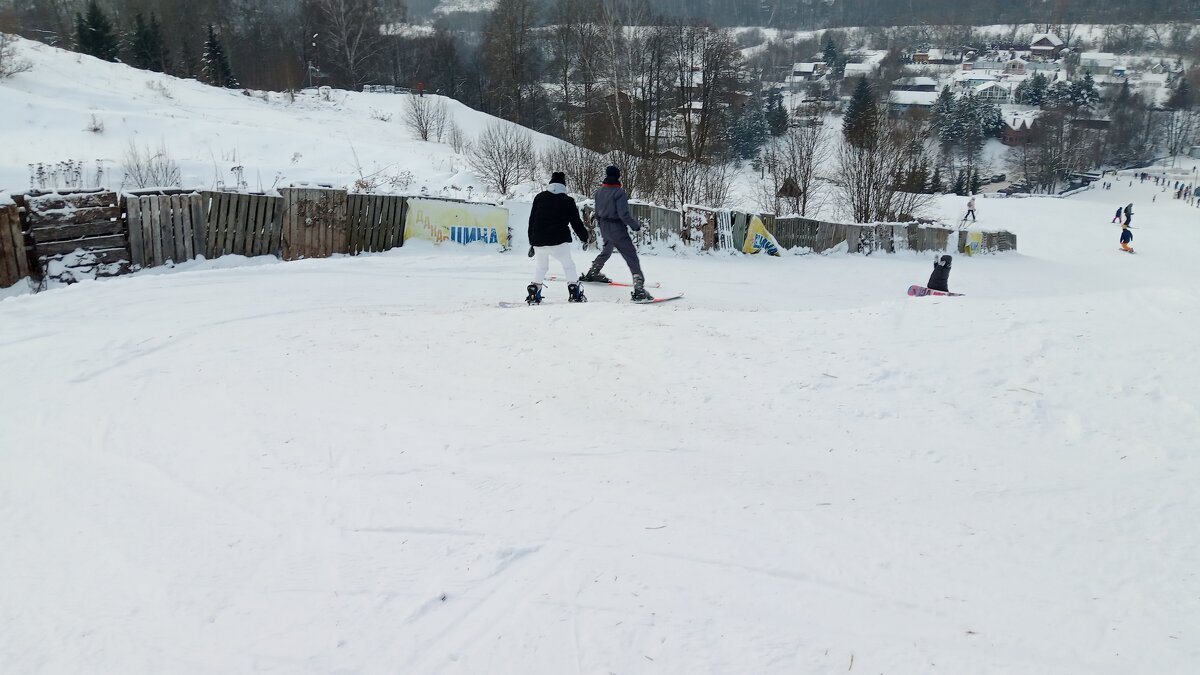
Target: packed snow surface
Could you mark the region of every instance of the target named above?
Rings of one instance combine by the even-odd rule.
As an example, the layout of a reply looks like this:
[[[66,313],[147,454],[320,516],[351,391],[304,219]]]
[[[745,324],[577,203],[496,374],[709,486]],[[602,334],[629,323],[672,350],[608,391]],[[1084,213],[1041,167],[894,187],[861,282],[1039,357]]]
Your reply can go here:
[[[385,254],[285,263],[223,259],[0,300],[0,663],[11,673],[1025,673],[1062,674],[1193,673],[1200,660],[1199,493],[1200,357],[1198,350],[1200,212],[1147,185],[1119,185],[1065,199],[979,200],[982,222],[1019,233],[1021,253],[956,259],[950,283],[964,298],[907,298],[905,288],[928,278],[929,256],[647,256],[646,273],[686,299],[653,307],[630,305],[625,290],[594,286],[588,305],[567,305],[565,285],[553,282],[544,307],[500,309],[499,300],[520,301],[533,265],[522,253],[416,245]],[[1135,201],[1135,256],[1120,252],[1112,210]],[[940,208],[954,218],[966,200],[946,198]],[[628,274],[615,257],[608,271]]]

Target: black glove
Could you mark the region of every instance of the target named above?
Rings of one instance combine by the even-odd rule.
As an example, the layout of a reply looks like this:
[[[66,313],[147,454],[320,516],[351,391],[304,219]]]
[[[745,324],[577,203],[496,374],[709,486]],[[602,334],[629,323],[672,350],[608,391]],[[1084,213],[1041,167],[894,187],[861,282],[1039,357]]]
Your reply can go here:
[[[535,256],[534,246],[530,246],[528,251],[527,256],[531,258]]]

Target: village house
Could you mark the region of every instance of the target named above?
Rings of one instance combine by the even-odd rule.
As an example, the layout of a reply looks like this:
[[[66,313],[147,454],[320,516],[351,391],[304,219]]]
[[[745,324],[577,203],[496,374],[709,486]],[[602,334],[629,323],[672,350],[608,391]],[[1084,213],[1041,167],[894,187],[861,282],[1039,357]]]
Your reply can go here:
[[[1112,74],[1117,60],[1116,55],[1112,53],[1102,52],[1084,52],[1080,54],[1080,60],[1079,65],[1080,69],[1086,72],[1090,72],[1095,76]]]
[[[1022,76],[1026,74],[1027,66],[1027,62],[1020,58],[1013,58],[1005,62],[1003,69],[1004,74],[1010,76]]]
[[[889,93],[889,113],[895,116],[900,116],[915,110],[929,110],[937,100],[939,94],[935,91],[894,90]]]
[[[1011,146],[1023,145],[1031,139],[1037,114],[1035,110],[1030,112],[1020,112],[1007,114],[1004,119],[1004,126],[1002,130],[1001,141],[1004,145]]]
[[[846,63],[844,70],[844,78],[848,79],[855,77],[869,77],[873,76],[876,70],[875,65],[868,63]]]
[[[1064,45],[1063,41],[1056,35],[1052,33],[1041,33],[1033,36],[1030,45],[1030,51],[1032,56],[1051,60],[1057,58]]]
[[[892,86],[893,91],[924,92],[936,92],[938,83],[936,79],[929,77],[902,77],[893,81]]]
[[[987,101],[998,104],[1011,102],[1012,98],[1012,92],[1009,87],[995,81],[991,81],[976,86],[973,90],[975,96]]]

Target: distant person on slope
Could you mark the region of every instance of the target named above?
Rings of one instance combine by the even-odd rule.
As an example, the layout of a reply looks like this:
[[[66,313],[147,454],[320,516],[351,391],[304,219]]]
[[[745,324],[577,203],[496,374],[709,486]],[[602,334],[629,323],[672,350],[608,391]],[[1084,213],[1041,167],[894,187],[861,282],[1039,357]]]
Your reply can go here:
[[[948,255],[943,255],[939,259],[935,260],[934,269],[927,284],[927,288],[948,293],[948,279],[951,267],[952,256]]]
[[[1133,236],[1128,224],[1123,224],[1120,238],[1121,248],[1125,251],[1132,253],[1134,250],[1130,245],[1133,239]]]
[[[971,196],[967,206],[967,213],[963,219],[964,223],[969,216],[972,220],[972,222],[977,222],[976,215],[976,204],[975,197]]]
[[[580,281],[610,283],[610,279],[600,272],[615,248],[621,255],[632,273],[634,287],[631,296],[634,301],[648,301],[654,299],[644,288],[645,280],[635,246],[627,230],[639,231],[642,225],[630,214],[627,194],[620,182],[621,170],[615,166],[607,166],[605,181],[595,194],[595,215],[604,243],[601,252],[594,260],[589,270],[581,277]]]
[[[1118,206],[1115,213],[1114,217],[1111,222],[1114,223],[1121,223],[1123,210],[1122,207]]]
[[[545,277],[549,267],[549,257],[553,256],[561,265],[568,283],[568,302],[587,302],[580,285],[576,280],[576,268],[570,253],[571,231],[583,242],[588,241],[588,233],[583,223],[576,202],[567,194],[565,174],[561,172],[554,172],[546,190],[538,194],[534,199],[529,218],[528,237],[535,256],[535,271],[534,280],[527,288],[527,304],[537,304],[541,302]]]
[[[1131,202],[1123,209],[1124,215],[1124,226],[1130,226],[1133,213],[1133,207]]]

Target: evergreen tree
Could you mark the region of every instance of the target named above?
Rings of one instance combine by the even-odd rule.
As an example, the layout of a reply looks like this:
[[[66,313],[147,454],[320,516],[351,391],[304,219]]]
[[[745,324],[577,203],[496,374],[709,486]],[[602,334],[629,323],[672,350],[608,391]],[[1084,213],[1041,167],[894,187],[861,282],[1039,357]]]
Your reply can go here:
[[[151,11],[149,30],[147,36],[151,65],[150,69],[157,72],[168,72],[171,68],[170,51],[167,47],[161,26],[155,13]]]
[[[197,64],[195,55],[187,38],[186,37],[182,40],[180,52],[180,66],[179,75],[184,78],[197,79],[198,73]]]
[[[972,171],[969,188],[971,194],[978,194],[982,187],[982,182],[978,170]]]
[[[874,147],[880,121],[878,108],[871,85],[866,81],[865,77],[859,77],[850,101],[843,116],[843,133],[847,141],[856,148],[869,148]]]
[[[234,76],[226,55],[213,26],[208,24],[208,35],[205,46],[202,61],[202,73],[203,81],[214,86],[228,88],[236,88],[240,86]]]
[[[837,78],[841,78],[841,62],[842,58],[840,53],[831,36],[827,34],[825,37],[825,43],[823,51],[823,59],[826,65],[827,71],[831,77]]]
[[[935,167],[929,187],[929,193],[938,194],[945,191],[945,186],[943,182],[940,166],[939,167]]]
[[[750,159],[756,156],[759,150],[766,141],[769,133],[768,125],[762,102],[756,97],[752,97],[744,105],[734,121],[732,131],[733,139],[733,148],[737,156],[742,159]]]
[[[1047,88],[1045,100],[1041,106],[1050,109],[1063,110],[1072,107],[1072,86],[1062,81],[1056,81]]]
[[[1048,80],[1044,74],[1039,71],[1027,79],[1028,85],[1023,102],[1028,105],[1040,107],[1046,103],[1049,84]]]
[[[1072,83],[1070,91],[1070,107],[1076,110],[1091,110],[1099,103],[1099,95],[1095,87],[1094,78],[1089,70],[1081,80]]]
[[[957,174],[952,190],[957,195],[964,195],[966,190],[967,184],[966,176],[964,171],[960,170]]]
[[[78,51],[106,61],[116,61],[118,57],[120,48],[118,35],[112,23],[96,0],[90,0],[83,15],[77,14],[75,22],[76,38],[76,46]]]
[[[1179,78],[1179,83],[1172,93],[1167,103],[1167,108],[1176,111],[1190,109],[1194,103],[1194,96],[1190,85],[1186,76]]]
[[[150,31],[142,13],[138,12],[135,16],[134,26],[132,30],[126,37],[126,51],[128,55],[128,63],[136,68],[150,70],[152,62],[150,39],[149,35]]]
[[[766,120],[771,136],[778,137],[786,133],[789,125],[789,118],[788,113],[783,104],[783,100],[782,93],[776,90],[769,95],[767,101]]]
[[[943,153],[948,153],[954,144],[956,136],[955,103],[955,98],[949,87],[945,86],[931,109],[931,122],[936,133]]]

